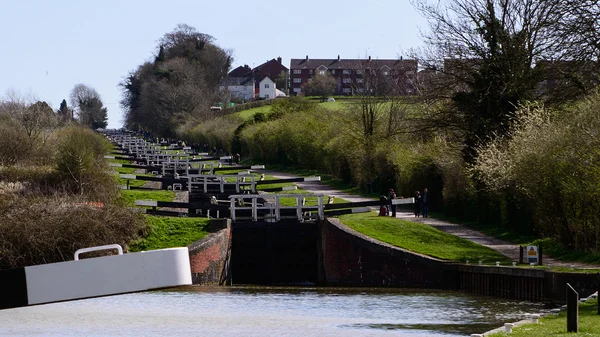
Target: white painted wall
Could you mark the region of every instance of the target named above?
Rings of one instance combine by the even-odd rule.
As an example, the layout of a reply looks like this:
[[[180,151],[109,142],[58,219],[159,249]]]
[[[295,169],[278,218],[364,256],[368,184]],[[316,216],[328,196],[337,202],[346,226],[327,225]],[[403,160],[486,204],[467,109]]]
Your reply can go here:
[[[252,100],[254,97],[254,82],[252,82],[245,85],[233,85],[225,87],[226,86],[220,86],[220,91],[224,91],[226,89],[229,91],[232,97],[236,97],[241,98],[247,100]]]
[[[29,305],[109,295],[192,284],[188,247],[183,247],[132,253],[56,263],[25,267],[28,301]]]
[[[261,98],[272,99],[276,98],[276,87],[275,82],[272,81],[269,77],[265,77],[259,84],[259,97]]]

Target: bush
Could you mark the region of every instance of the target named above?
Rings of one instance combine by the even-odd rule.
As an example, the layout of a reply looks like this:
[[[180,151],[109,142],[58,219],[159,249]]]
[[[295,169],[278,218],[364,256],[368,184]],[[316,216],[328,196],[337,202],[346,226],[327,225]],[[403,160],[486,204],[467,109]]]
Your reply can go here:
[[[31,151],[31,147],[29,145],[29,140],[26,134],[18,125],[18,124],[7,118],[3,118],[0,122],[0,165],[4,165],[8,166],[17,164],[17,163],[26,159],[29,155]]]
[[[24,195],[13,193],[4,193],[0,190],[0,269],[11,268],[71,260],[75,251],[81,248],[117,243],[127,249],[128,243],[146,233],[147,227],[141,214],[126,209],[105,204],[101,207],[85,203],[84,198],[66,197],[41,198],[30,194]]]
[[[510,221],[516,221],[517,216],[512,215],[531,214],[531,221],[534,228],[540,236],[555,239],[568,248],[600,252],[600,143],[597,136],[600,132],[600,95],[595,95],[590,97],[564,112],[556,115],[542,107],[533,105],[522,107],[518,112],[518,122],[513,129],[508,140],[499,140],[484,148],[479,149],[479,159],[474,171],[486,185],[489,191],[503,199],[507,205],[506,210]]]
[[[108,167],[104,156],[108,151],[110,147],[110,143],[103,137],[89,129],[80,127],[73,126],[66,129],[61,133],[57,151],[56,164],[57,169],[67,188],[72,192],[88,196],[92,200],[107,201],[117,197],[117,190],[113,179],[108,172]]]

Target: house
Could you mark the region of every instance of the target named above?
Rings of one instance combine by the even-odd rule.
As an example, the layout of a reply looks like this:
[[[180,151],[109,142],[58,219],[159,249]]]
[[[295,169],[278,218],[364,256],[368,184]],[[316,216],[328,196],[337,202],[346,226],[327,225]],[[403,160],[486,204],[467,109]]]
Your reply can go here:
[[[252,100],[255,96],[255,80],[251,77],[234,77],[229,75],[222,80],[218,90],[222,91],[228,91],[232,97],[234,97],[245,100]]]
[[[266,62],[252,69],[251,72],[257,84],[257,89],[259,89],[258,85],[265,77],[269,77],[273,82],[277,83],[279,77],[283,75],[287,77],[288,75],[288,68],[283,65],[281,57],[276,58],[278,59],[273,59]],[[287,89],[285,86],[281,89]]]
[[[273,99],[277,97],[276,94],[276,84],[269,78],[271,77],[265,76],[259,83],[259,98],[264,99]]]
[[[386,82],[394,86],[396,95],[412,95],[417,94],[416,85],[416,79],[418,68],[417,60],[391,59],[372,59],[369,55],[368,59],[341,59],[339,55],[334,59],[311,59],[307,56],[303,59],[292,59],[290,63],[290,94],[296,95],[302,93],[304,85],[315,75],[331,74],[336,80],[335,95],[350,95],[360,93],[366,90],[371,90],[370,85],[376,81],[372,80],[377,78],[379,82]]]

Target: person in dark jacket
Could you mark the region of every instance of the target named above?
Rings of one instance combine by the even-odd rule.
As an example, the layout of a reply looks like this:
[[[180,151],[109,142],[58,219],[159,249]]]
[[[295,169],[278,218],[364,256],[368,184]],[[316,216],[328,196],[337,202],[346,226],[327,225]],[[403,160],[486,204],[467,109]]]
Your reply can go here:
[[[425,187],[421,198],[422,202],[422,216],[425,218],[429,217],[428,216],[428,204],[429,202],[428,189],[426,188]]]
[[[396,195],[394,189],[390,188],[389,191],[389,197],[390,201],[393,201],[395,198],[396,200]],[[391,209],[391,217],[396,217],[396,205],[394,204],[392,204],[390,205]]]
[[[421,196],[419,191],[415,191],[415,196],[414,211],[415,217],[419,217],[421,212]]]

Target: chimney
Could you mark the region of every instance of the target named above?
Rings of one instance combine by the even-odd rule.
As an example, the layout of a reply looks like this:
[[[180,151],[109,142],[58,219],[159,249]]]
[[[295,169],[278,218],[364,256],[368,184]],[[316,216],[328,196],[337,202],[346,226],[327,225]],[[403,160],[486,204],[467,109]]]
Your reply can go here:
[[[340,56],[338,53],[337,59],[338,63],[340,60]]]
[[[371,61],[371,56],[369,56],[368,59],[368,61]]]
[[[282,62],[282,58],[280,57],[278,57],[277,60],[281,65]]]
[[[309,56],[307,54],[306,56],[306,61],[310,60],[309,59]]]

